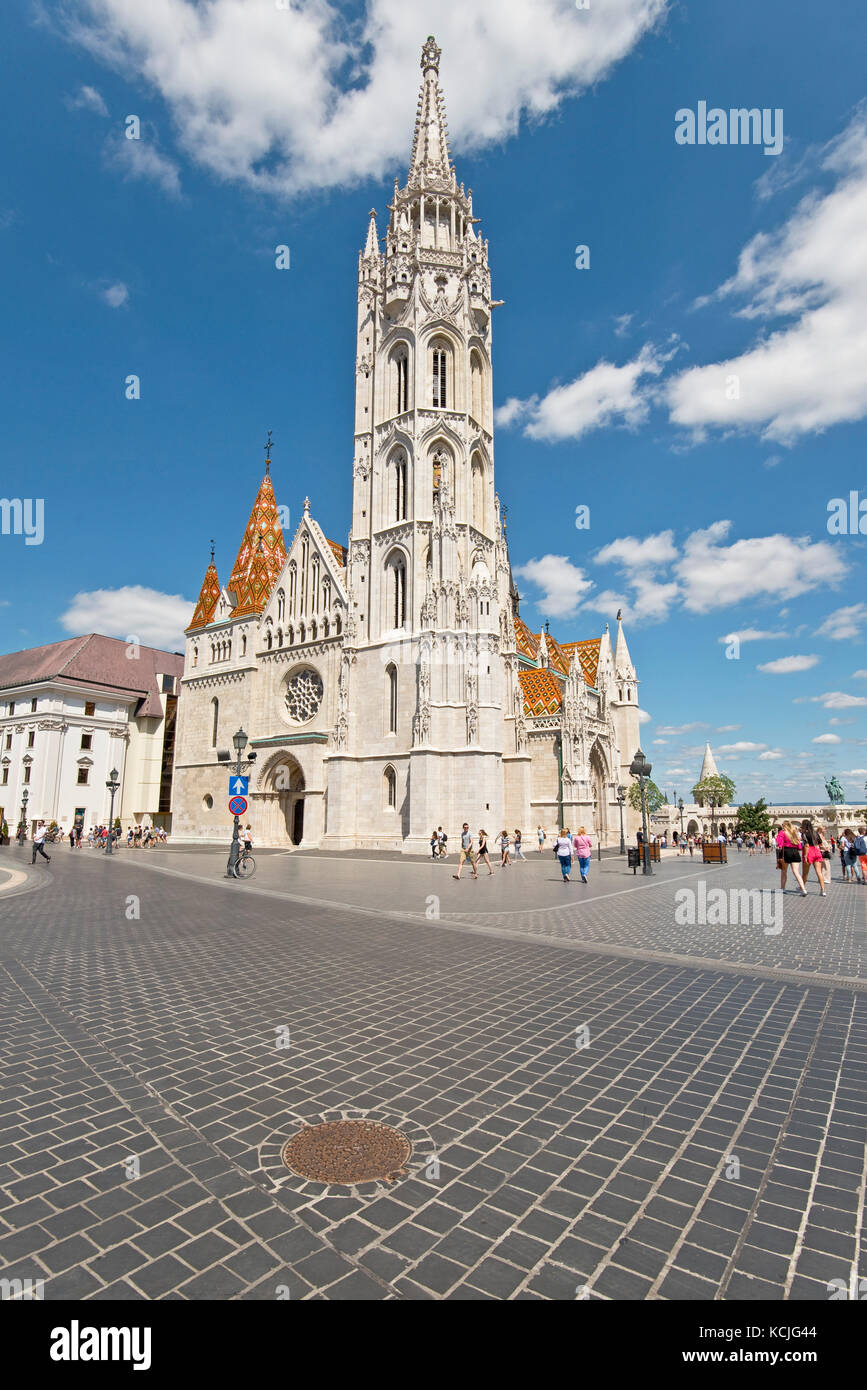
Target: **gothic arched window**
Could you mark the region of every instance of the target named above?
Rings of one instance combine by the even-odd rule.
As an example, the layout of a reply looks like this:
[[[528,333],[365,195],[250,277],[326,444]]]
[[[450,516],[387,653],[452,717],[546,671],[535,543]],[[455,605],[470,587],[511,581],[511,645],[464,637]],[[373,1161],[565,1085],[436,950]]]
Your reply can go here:
[[[444,339],[435,339],[431,347],[432,391],[432,405],[436,408],[448,408],[451,397],[451,361],[452,355],[450,346]]]
[[[278,591],[277,598],[277,615],[278,621],[282,622],[285,617],[285,592],[282,588]]]
[[[193,645],[192,652],[192,666],[193,668],[197,667],[198,663],[198,647]]]
[[[385,626],[391,629],[400,629],[406,625],[407,605],[407,577],[405,560],[401,552],[395,550],[386,563],[386,606]]]
[[[216,748],[217,744],[219,724],[219,700],[215,697],[211,700],[212,712],[212,738],[211,743],[212,747]]]
[[[398,706],[398,695],[397,670],[394,664],[390,664],[386,669],[388,708],[388,733],[397,734]]]
[[[402,344],[393,351],[390,360],[390,414],[395,415],[401,414],[409,410],[409,356],[406,344]]]
[[[480,424],[484,424],[483,379],[482,359],[478,351],[474,350],[471,354],[471,391],[472,413],[475,420]]]
[[[291,615],[294,616],[296,611],[297,583],[297,569],[296,562],[293,560],[290,565],[289,570],[289,610]]]
[[[389,461],[388,468],[388,522],[396,522],[406,520],[407,514],[407,458],[404,449],[399,449],[394,452]]]
[[[396,774],[393,768],[390,766],[385,769],[384,776],[384,799],[386,808],[392,810],[396,808],[397,786]]]
[[[484,466],[480,455],[475,453],[472,460],[472,508],[473,524],[479,529],[483,529],[485,513],[485,483]]]
[[[241,637],[241,656],[246,655],[247,643],[247,637],[245,632]]]

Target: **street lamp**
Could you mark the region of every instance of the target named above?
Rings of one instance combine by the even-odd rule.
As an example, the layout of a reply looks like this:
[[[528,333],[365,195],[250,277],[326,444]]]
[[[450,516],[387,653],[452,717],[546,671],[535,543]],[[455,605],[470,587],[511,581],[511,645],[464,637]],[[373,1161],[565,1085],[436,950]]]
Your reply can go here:
[[[27,807],[29,796],[29,790],[25,787],[22,793],[21,822],[19,828],[18,838],[20,847],[26,841],[27,826]]]
[[[624,827],[623,814],[625,798],[625,789],[623,785],[618,784],[616,790],[616,797],[619,808],[620,818],[620,854],[623,855],[626,851],[624,833]]]
[[[684,802],[681,797],[677,802],[680,815],[681,838],[682,840],[684,832],[683,823],[683,818]]]
[[[630,774],[638,779],[640,791],[643,831],[643,857],[642,872],[646,875],[652,874],[652,869],[649,858],[649,846],[647,812],[645,789],[645,783],[649,779],[652,768],[652,763],[648,762],[642,750],[639,747],[630,767]]]
[[[718,804],[715,796],[712,795],[710,799],[711,813],[711,839],[715,839],[715,809]]]
[[[241,777],[245,769],[249,769],[255,761],[257,756],[254,750],[246,760],[242,756],[249,741],[248,736],[242,726],[234,735],[232,740],[236,753],[236,776]],[[233,833],[225,878],[235,878],[234,869],[240,855],[240,821],[238,815],[234,815]],[[218,754],[218,760],[223,761],[227,760]]]
[[[107,855],[111,855],[113,851],[113,839],[114,835],[113,816],[113,807],[115,795],[119,787],[119,778],[117,769],[111,769],[109,776],[109,780],[105,783],[110,792],[110,811],[108,831],[105,853]]]

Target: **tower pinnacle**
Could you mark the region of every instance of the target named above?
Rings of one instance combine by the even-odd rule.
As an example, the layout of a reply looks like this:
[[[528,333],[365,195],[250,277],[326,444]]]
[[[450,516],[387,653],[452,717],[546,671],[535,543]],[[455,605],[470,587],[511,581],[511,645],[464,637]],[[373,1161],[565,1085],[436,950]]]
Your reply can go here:
[[[429,36],[422,50],[421,63],[423,79],[418,106],[409,173],[409,183],[424,186],[430,178],[449,179],[451,168],[444,103],[438,80],[440,51],[433,36]]]

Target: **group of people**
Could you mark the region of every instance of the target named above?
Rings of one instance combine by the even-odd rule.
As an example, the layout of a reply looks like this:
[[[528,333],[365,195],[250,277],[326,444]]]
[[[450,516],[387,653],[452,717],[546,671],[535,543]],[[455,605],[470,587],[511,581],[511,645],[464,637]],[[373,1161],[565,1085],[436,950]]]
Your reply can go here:
[[[821,827],[815,827],[810,819],[806,818],[797,826],[790,821],[784,821],[776,837],[777,863],[781,876],[780,888],[786,892],[787,875],[790,868],[797,884],[801,896],[807,896],[806,884],[812,867],[818,881],[821,896],[826,896],[826,886],[830,879],[830,863],[835,849],[839,854],[844,883],[867,883],[867,827],[847,828],[841,831],[839,838],[826,834]]]
[[[473,878],[478,878],[477,864],[486,864],[491,876],[493,871],[490,855],[488,832],[482,828],[478,830],[478,848],[475,847],[475,840],[468,823],[464,823],[461,830],[458,869],[453,877],[459,881],[465,863],[469,861]],[[520,859],[525,861],[522,832],[517,828],[511,836],[504,828],[495,839],[500,855],[500,867],[505,868]],[[434,861],[447,855],[447,837],[440,826],[432,835],[431,845]],[[511,856],[514,849],[514,862]]]

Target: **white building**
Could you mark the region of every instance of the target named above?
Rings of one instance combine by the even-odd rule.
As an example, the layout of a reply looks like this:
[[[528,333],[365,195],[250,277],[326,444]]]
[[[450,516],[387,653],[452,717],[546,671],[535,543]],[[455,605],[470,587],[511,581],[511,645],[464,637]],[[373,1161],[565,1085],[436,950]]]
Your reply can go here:
[[[5,819],[12,837],[20,819],[26,789],[28,832],[40,819],[61,824],[68,831],[76,820],[86,829],[109,821],[110,794],[105,785],[113,768],[119,773],[120,788],[113,807],[123,822],[171,826],[172,766],[178,687],[183,668],[182,656],[91,633],[45,646],[0,656],[0,820]]]
[[[487,248],[471,200],[450,162],[436,42],[430,37],[422,49],[423,78],[408,178],[402,189],[396,180],[382,251],[373,211],[358,268],[355,428],[351,524],[347,546],[326,539],[307,502],[287,554],[267,467],[229,582],[221,587],[212,557],[188,634],[179,714],[174,837],[217,840],[227,835],[227,770],[215,761],[242,725],[258,755],[248,813],[260,844],[424,850],[438,824],[454,835],[464,820],[490,831],[585,825],[611,844],[620,838],[616,792],[639,745],[638,681],[619,622],[615,648],[607,635],[560,645],[547,633],[532,634],[520,618],[502,511],[494,484],[491,290]]]

